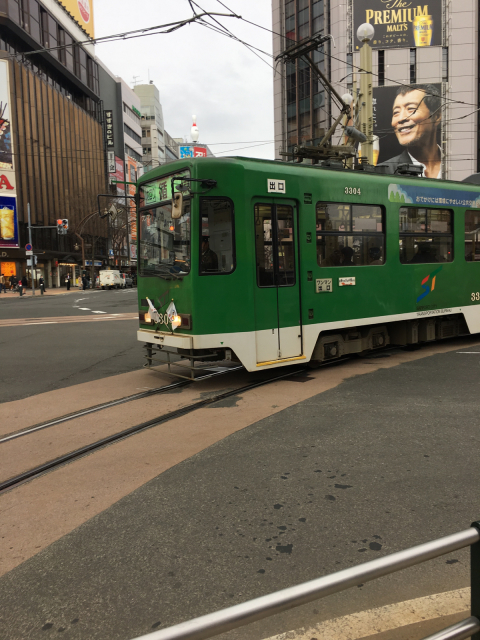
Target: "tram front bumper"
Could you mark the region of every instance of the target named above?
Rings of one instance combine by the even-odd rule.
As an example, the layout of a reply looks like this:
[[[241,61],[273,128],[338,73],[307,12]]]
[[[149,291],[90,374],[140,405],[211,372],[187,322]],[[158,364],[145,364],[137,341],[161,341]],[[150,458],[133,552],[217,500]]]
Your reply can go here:
[[[189,350],[193,348],[193,336],[180,334],[176,334],[169,332],[164,332],[141,329],[137,330],[137,338],[140,342],[149,343],[175,349]]]

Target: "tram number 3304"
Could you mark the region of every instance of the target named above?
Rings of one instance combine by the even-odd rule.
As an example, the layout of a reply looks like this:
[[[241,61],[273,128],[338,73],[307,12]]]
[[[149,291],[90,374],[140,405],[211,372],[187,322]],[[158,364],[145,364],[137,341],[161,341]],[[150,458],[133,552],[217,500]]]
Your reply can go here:
[[[471,301],[479,301],[480,299],[480,292],[472,292],[471,295]]]
[[[361,190],[360,188],[350,187],[345,187],[344,189],[344,193],[347,195],[361,195]]]

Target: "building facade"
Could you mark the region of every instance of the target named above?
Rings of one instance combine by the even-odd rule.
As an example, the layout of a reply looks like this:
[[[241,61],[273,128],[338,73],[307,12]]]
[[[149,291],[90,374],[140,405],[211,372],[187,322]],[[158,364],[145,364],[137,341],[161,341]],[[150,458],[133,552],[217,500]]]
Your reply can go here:
[[[0,178],[0,208],[14,225],[13,238],[0,229],[0,268],[5,275],[27,276],[29,280],[43,276],[48,286],[63,286],[67,273],[73,278],[79,275],[82,264],[77,232],[84,233],[83,219],[94,210],[97,194],[105,190],[106,170],[104,150],[104,132],[100,104],[98,66],[95,60],[93,45],[87,42],[93,35],[92,2],[83,2],[83,18],[71,0],[41,0],[0,0],[0,85],[2,109],[0,124],[0,170],[5,179]],[[107,257],[107,225],[99,220],[94,229],[94,258],[101,260]],[[28,240],[28,207],[31,211],[32,241],[37,266],[32,269],[28,265],[24,247]],[[58,235],[56,225],[57,219],[68,219],[67,235]]]
[[[372,42],[373,62],[374,131],[379,139],[379,163],[402,152],[392,128],[392,106],[397,92],[402,86],[430,85],[430,91],[439,95],[441,103],[437,142],[441,150],[442,165],[441,176],[448,179],[461,180],[479,170],[479,50],[478,46],[479,18],[478,3],[472,0],[453,3],[448,0],[428,0],[402,3],[403,9],[392,9],[380,0],[347,0],[343,4],[327,0],[273,0],[273,48],[275,57],[293,43],[319,33],[332,36],[319,51],[313,52],[314,61],[330,80],[338,93],[352,92],[360,64],[360,44],[355,35],[361,23],[370,22],[376,31]],[[296,143],[317,144],[338,113],[328,96],[302,60],[280,66],[274,77],[274,105],[276,157],[281,159],[280,151],[291,151]]]

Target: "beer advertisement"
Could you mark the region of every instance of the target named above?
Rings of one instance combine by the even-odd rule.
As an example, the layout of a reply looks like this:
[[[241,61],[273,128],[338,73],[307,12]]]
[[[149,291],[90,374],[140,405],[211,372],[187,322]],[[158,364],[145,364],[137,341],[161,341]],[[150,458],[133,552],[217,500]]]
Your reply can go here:
[[[441,82],[432,84],[398,85],[373,88],[373,106],[375,145],[374,153],[377,157],[376,164],[389,164],[393,174],[400,163],[424,165],[423,177],[442,178],[441,136],[443,104],[441,94]]]
[[[371,23],[375,30],[375,34],[370,44],[374,49],[401,48],[409,48],[442,45],[442,0],[429,0],[426,4],[411,0],[353,0],[354,26],[354,51],[360,50],[361,44],[356,37],[356,33],[359,26],[364,23]]]
[[[16,199],[14,160],[11,120],[11,107],[9,83],[9,68],[7,60],[0,60],[0,248],[18,248],[19,244]]]

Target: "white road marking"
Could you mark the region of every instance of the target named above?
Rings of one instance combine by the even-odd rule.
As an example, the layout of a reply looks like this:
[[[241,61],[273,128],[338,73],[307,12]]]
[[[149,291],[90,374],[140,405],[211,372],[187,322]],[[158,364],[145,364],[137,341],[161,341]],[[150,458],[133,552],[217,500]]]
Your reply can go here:
[[[46,321],[44,322],[30,322],[29,321],[28,326],[33,325],[47,324],[51,324],[58,323],[57,321]]]
[[[107,314],[107,312],[101,311],[93,311],[93,313],[100,314]]]
[[[87,298],[82,298],[80,299],[76,299],[75,302],[76,303],[82,300],[84,300]]]
[[[309,640],[313,637],[323,640],[358,640],[401,628],[405,626],[454,614],[465,613],[465,617],[469,616],[470,604],[470,587],[459,590],[441,593],[389,605],[322,622],[312,627],[289,631],[269,638],[268,640]]]
[[[456,353],[463,354],[461,353],[470,354],[475,354],[480,355],[480,352],[458,352]]]
[[[89,311],[92,309],[86,308],[81,308],[79,307],[80,310],[89,310]]]

